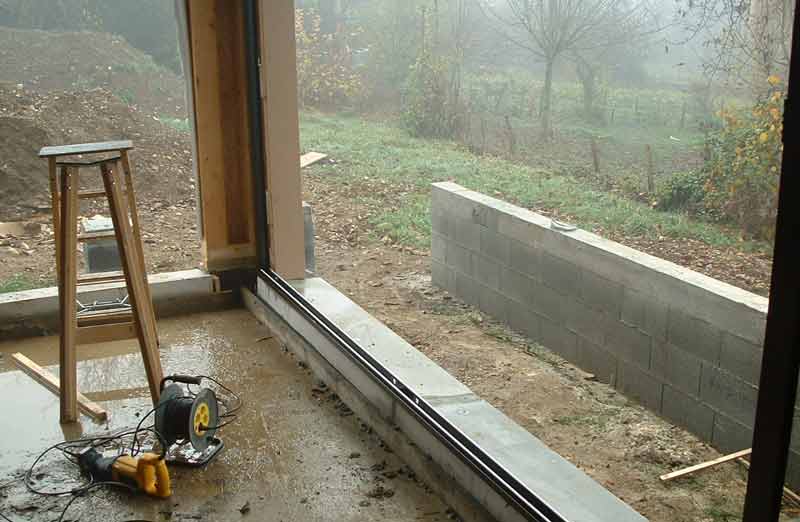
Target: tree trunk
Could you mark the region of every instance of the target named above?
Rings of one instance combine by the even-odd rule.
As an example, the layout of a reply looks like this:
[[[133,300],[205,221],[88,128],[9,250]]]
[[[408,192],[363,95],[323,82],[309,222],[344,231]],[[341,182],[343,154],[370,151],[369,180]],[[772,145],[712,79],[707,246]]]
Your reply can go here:
[[[544,141],[549,141],[552,135],[551,111],[552,86],[554,63],[554,59],[548,59],[546,63],[546,68],[545,81],[542,96],[541,115],[542,113],[542,130]]]

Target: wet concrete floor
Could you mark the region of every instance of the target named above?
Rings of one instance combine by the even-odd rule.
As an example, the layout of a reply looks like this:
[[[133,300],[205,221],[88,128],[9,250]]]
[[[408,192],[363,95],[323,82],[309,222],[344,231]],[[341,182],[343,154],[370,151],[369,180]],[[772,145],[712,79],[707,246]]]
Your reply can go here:
[[[317,383],[246,310],[238,309],[161,320],[158,325],[164,374],[176,373],[214,376],[242,396],[244,403],[236,422],[219,430],[226,449],[204,469],[170,467],[173,496],[163,500],[100,488],[75,500],[63,519],[92,522],[209,520],[230,521],[382,520],[387,521],[448,520],[447,507],[420,482],[336,397]],[[133,427],[152,406],[136,341],[124,341],[79,347],[78,381],[80,391],[107,409],[111,418],[100,425],[83,416],[79,424],[59,425],[57,397],[16,369],[8,356],[17,350],[57,374],[58,337],[43,337],[0,343],[0,521],[56,521],[70,497],[41,497],[27,491],[20,478],[40,452],[58,441]],[[54,452],[34,471],[33,478],[38,487],[49,490],[71,488],[83,483],[77,467]]]

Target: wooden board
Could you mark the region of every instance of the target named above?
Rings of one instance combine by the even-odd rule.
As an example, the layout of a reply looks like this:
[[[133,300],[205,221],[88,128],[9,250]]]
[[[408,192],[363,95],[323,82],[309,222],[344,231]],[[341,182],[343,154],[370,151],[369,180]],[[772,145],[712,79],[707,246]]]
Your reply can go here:
[[[59,253],[59,301],[60,323],[59,351],[60,371],[60,422],[74,422],[78,420],[76,353],[77,324],[76,313],[77,261],[75,253],[77,252],[78,176],[77,171],[74,167],[62,167],[60,178],[61,206],[60,233],[61,237]]]
[[[108,164],[103,164],[101,170],[105,191],[109,195],[108,204],[115,230],[119,255],[125,276],[138,339],[154,407],[158,402],[160,391],[160,382],[163,376],[159,353],[154,311],[150,297],[146,275],[142,270],[134,234],[131,227],[127,205],[127,198],[122,194],[123,178],[120,172],[110,169]]]
[[[705,469],[727,462],[735,460],[749,455],[752,451],[752,449],[747,449],[736,452],[702,463],[679,470],[674,471],[660,476],[660,481],[668,481],[680,477]]]
[[[249,118],[247,107],[247,82],[244,46],[244,16],[243,3],[220,0],[194,0],[186,3],[191,60],[196,148],[196,163],[200,204],[202,240],[202,252],[206,268],[211,271],[255,265],[255,230],[250,161]]]
[[[302,155],[300,159],[300,169],[305,168],[325,159],[329,156],[326,154],[315,152],[309,152]]]
[[[47,146],[42,148],[39,153],[39,157],[45,158],[69,155],[111,152],[122,150],[127,150],[133,148],[133,143],[129,140],[120,140],[118,141],[99,142],[58,146]]]
[[[300,169],[299,125],[297,99],[297,84],[294,4],[293,0],[259,0],[261,50],[261,82],[265,140],[264,145],[266,164],[266,184],[268,196],[268,219],[269,255],[272,268],[285,279],[302,279],[305,275],[304,224],[303,214]]]
[[[137,338],[137,334],[135,324],[131,321],[123,323],[103,324],[79,327],[77,331],[77,343],[81,345],[85,345]]]
[[[27,357],[20,353],[15,353],[11,355],[12,360],[18,368],[56,395],[60,395],[60,384],[59,379]],[[77,397],[77,403],[80,410],[87,415],[98,421],[104,421],[107,417],[106,411],[101,407],[78,392]]]

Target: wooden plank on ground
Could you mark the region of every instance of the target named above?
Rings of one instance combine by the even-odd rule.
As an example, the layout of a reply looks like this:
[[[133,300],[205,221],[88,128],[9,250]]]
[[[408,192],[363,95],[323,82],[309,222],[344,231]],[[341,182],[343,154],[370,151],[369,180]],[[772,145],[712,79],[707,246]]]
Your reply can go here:
[[[309,152],[302,155],[300,159],[300,167],[301,169],[312,165],[327,158],[327,154],[320,153],[316,152]]]
[[[732,461],[746,456],[753,452],[751,448],[732,453],[715,459],[662,475],[659,477],[661,481],[668,481],[680,477],[727,462]]]
[[[60,384],[59,379],[30,359],[21,353],[14,353],[11,357],[16,366],[22,371],[56,395],[60,395]],[[107,417],[106,411],[101,407],[78,392],[77,396],[78,408],[87,415],[98,421],[104,421]]]

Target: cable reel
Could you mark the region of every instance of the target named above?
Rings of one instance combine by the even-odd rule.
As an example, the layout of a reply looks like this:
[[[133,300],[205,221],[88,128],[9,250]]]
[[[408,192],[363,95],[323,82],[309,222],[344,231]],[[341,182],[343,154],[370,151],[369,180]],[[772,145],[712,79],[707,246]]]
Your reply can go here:
[[[219,404],[215,392],[209,388],[203,388],[195,393],[189,389],[189,385],[200,386],[205,377],[200,376],[172,375],[162,379],[160,399],[155,409],[155,417],[154,428],[163,438],[166,445],[166,460],[172,463],[201,466],[209,462],[223,448],[223,442],[214,435],[222,425]]]

